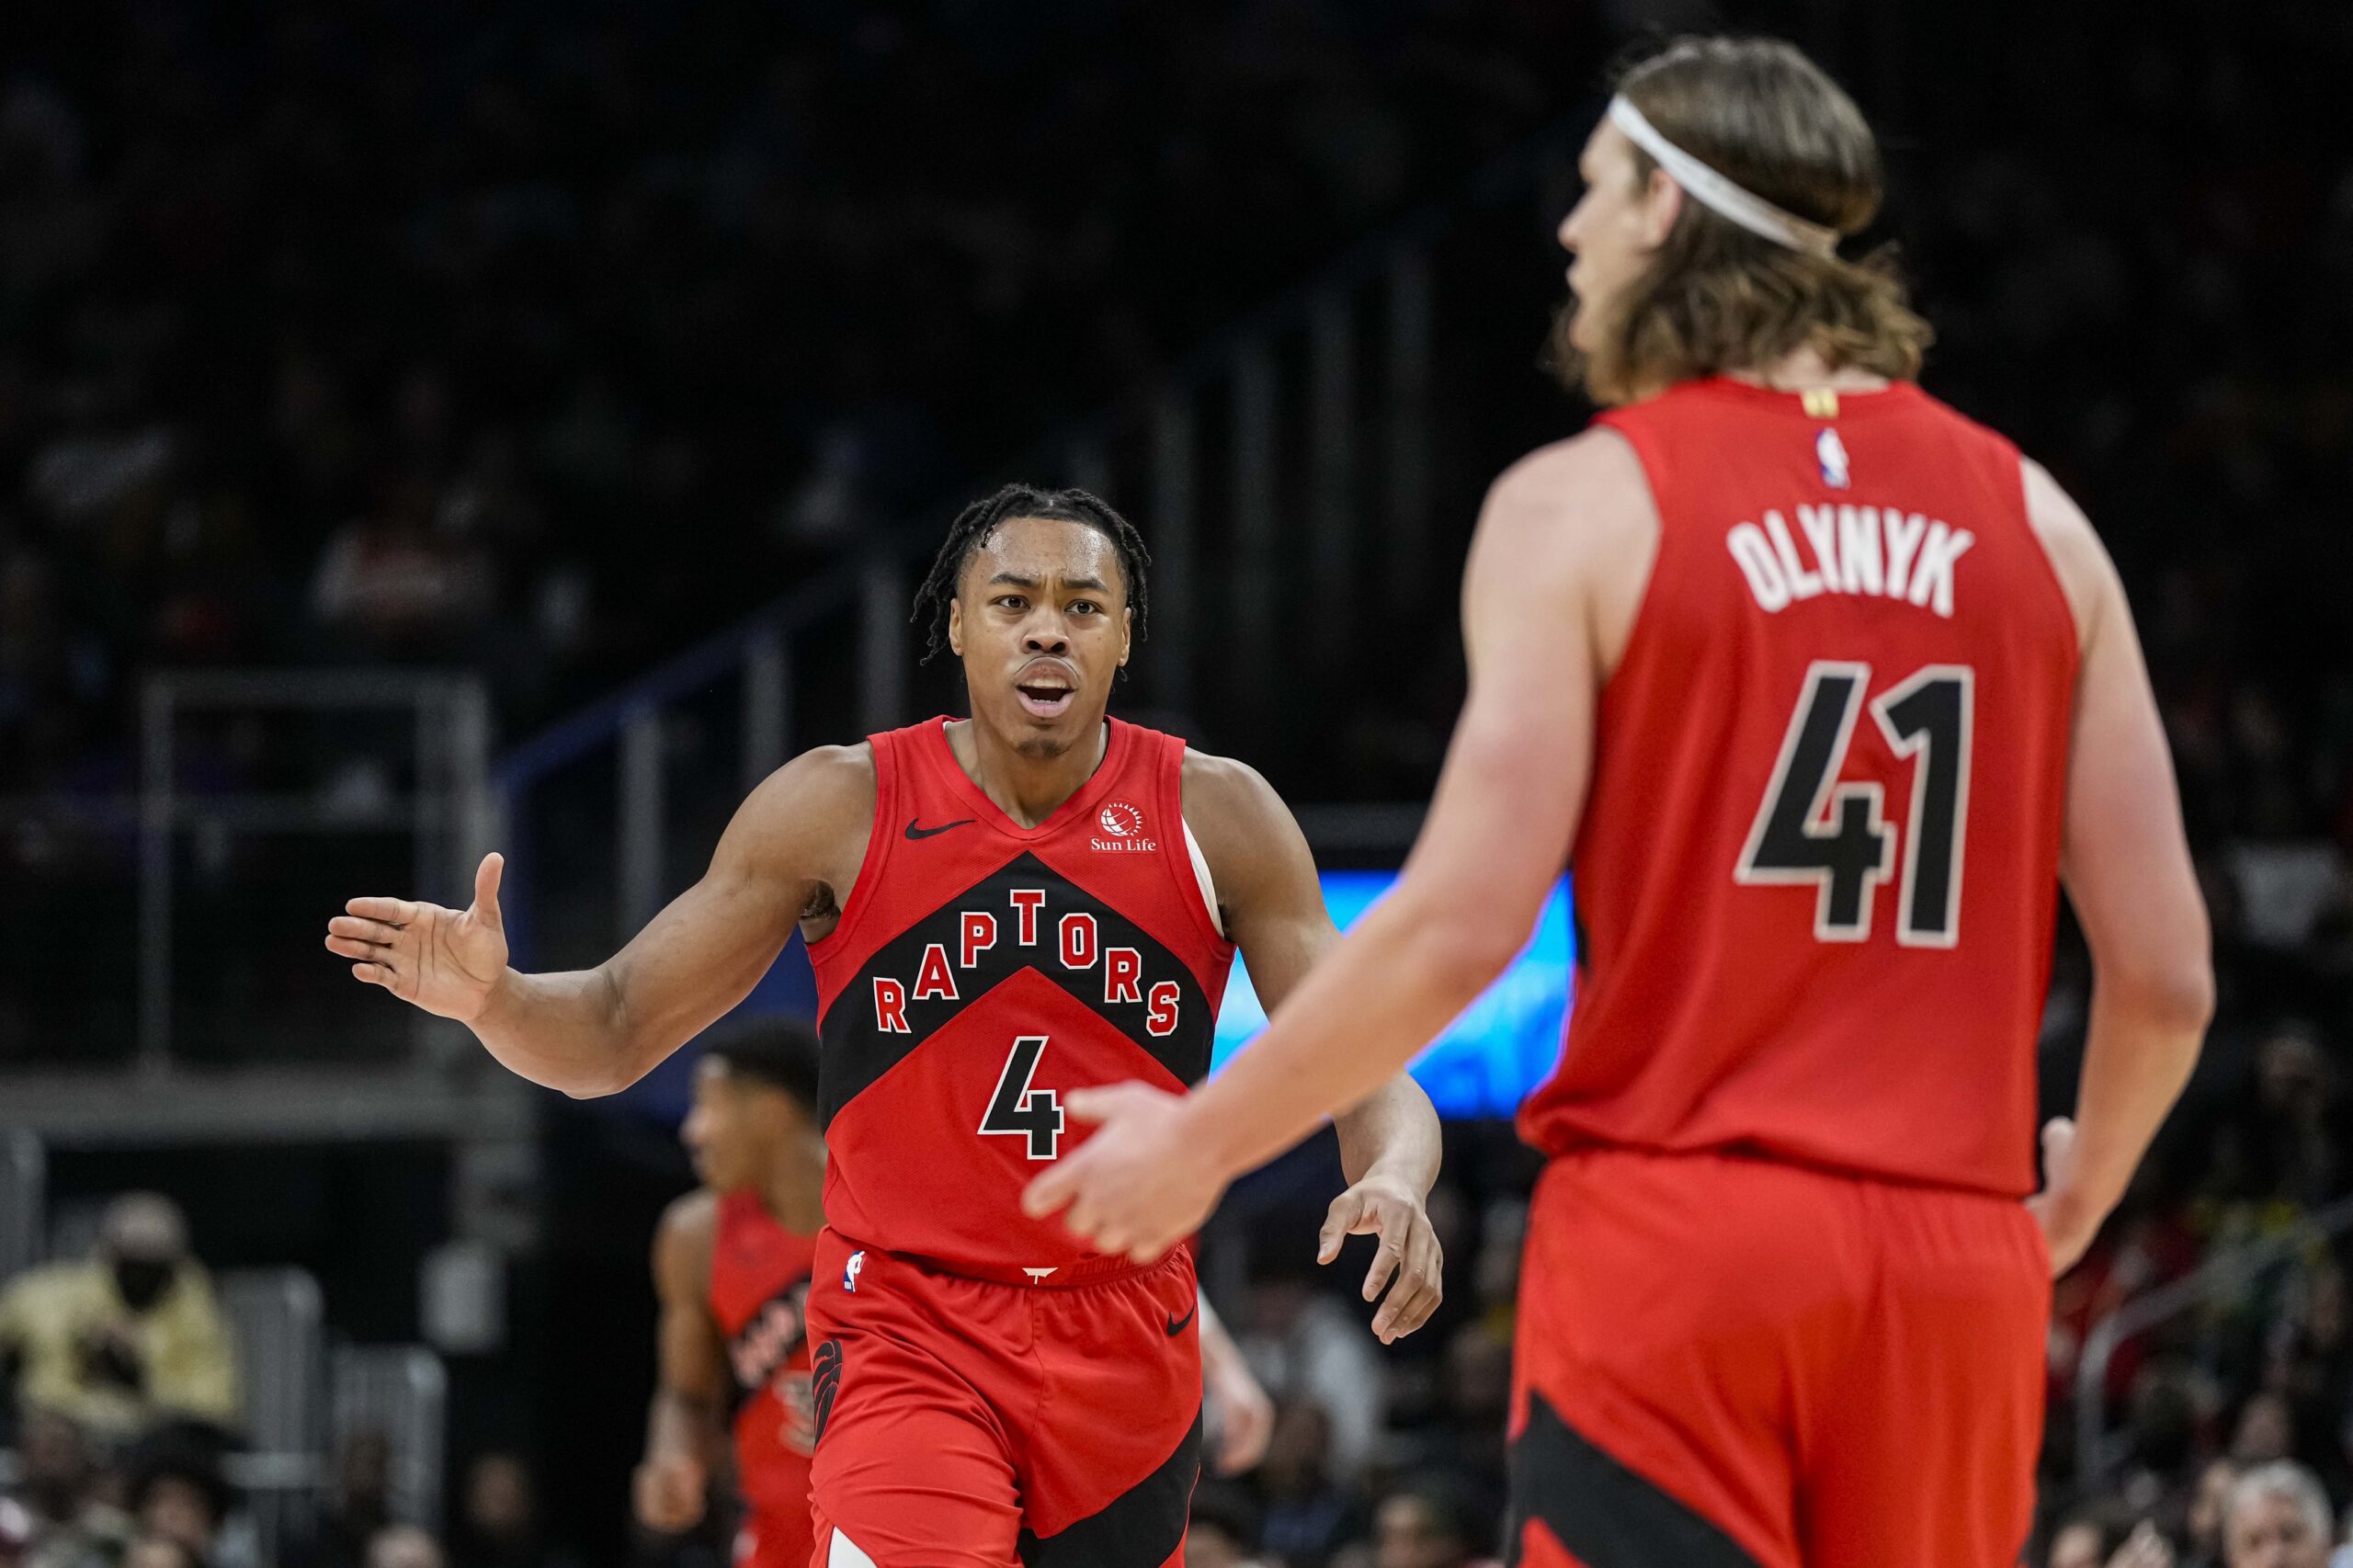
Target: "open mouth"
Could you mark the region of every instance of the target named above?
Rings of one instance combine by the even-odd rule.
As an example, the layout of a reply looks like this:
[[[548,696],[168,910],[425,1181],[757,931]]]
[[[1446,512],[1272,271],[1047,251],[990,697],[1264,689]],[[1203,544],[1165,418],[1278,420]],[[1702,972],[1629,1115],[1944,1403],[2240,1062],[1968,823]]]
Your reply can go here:
[[[1040,676],[1017,683],[1016,691],[1026,711],[1035,718],[1051,719],[1061,717],[1074,701],[1075,688],[1056,677]]]

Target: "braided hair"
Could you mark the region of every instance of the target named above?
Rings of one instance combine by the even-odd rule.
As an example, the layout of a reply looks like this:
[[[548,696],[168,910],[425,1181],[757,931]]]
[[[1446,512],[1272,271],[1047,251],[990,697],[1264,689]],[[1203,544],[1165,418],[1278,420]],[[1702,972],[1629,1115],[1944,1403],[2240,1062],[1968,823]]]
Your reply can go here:
[[[1008,483],[988,497],[972,504],[956,517],[913,601],[911,622],[930,619],[925,663],[947,647],[949,609],[956,598],[964,567],[999,525],[1018,517],[1075,521],[1097,530],[1109,540],[1117,551],[1136,639],[1144,636],[1148,608],[1147,570],[1151,557],[1138,530],[1108,503],[1083,489],[1049,490],[1017,483]]]

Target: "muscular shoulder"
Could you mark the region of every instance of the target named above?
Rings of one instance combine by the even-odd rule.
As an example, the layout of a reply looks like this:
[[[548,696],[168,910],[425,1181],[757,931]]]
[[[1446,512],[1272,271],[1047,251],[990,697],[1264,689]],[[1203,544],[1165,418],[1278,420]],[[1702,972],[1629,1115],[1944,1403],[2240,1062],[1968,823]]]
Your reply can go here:
[[[854,745],[817,747],[800,755],[764,779],[749,795],[731,829],[731,835],[741,835],[745,850],[756,857],[788,850],[802,852],[831,849],[861,850],[875,811],[877,774],[871,744],[862,743]]]
[[[1229,930],[1234,918],[1314,883],[1313,858],[1291,812],[1267,779],[1254,768],[1235,759],[1188,750],[1182,779],[1184,813],[1207,862]]]
[[[1245,853],[1255,844],[1262,845],[1281,831],[1294,828],[1289,810],[1269,783],[1256,769],[1236,759],[1188,749],[1184,757],[1182,781],[1184,815],[1206,854],[1215,858],[1212,842],[1228,852]]]
[[[1614,429],[1600,426],[1532,452],[1504,472],[1488,492],[1465,576],[1463,625],[1474,656],[1506,627],[1580,627],[1597,673],[1604,679],[1613,669],[1631,632],[1659,547],[1661,523],[1648,481],[1631,445]]]
[[[672,1201],[665,1210],[656,1230],[654,1249],[654,1272],[660,1295],[700,1300],[707,1295],[709,1272],[718,1228],[718,1199],[710,1189],[699,1187]]]
[[[877,791],[877,772],[872,744],[862,741],[855,744],[822,746],[804,752],[769,776],[754,792],[755,801],[766,794],[798,812],[835,810],[870,814]]]
[[[1482,534],[1508,536],[1512,543],[1548,559],[1605,551],[1657,528],[1657,516],[1646,476],[1631,445],[1615,429],[1597,426],[1576,436],[1537,449],[1506,469],[1490,488],[1482,516]]]
[[[2020,458],[2028,518],[2049,560],[2075,617],[2080,646],[2089,646],[2114,579],[2114,568],[2088,517],[2043,466],[2029,458]]]

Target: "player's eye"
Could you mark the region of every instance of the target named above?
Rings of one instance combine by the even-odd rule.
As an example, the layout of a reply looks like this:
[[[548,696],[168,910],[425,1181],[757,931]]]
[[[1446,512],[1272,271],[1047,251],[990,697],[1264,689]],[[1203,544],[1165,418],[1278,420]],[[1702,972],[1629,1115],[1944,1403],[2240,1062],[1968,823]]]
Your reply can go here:
[[[1015,610],[1018,610],[1026,608],[1026,600],[1019,595],[1005,595],[997,597],[994,602],[999,607]]]
[[[1085,600],[1072,601],[1069,611],[1074,614],[1096,614],[1099,608],[1094,601]]]

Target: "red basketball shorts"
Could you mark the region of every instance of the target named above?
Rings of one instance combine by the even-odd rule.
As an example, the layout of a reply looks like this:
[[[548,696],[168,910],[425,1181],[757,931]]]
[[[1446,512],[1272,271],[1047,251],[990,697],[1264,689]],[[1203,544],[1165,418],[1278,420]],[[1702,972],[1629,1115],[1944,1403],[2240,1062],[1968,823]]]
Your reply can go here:
[[[1848,1177],[1762,1160],[1592,1150],[1555,1159],[1539,1184],[1529,1224],[1518,1319],[1512,1426],[1512,1541],[1518,1562],[1540,1568],[2014,1568],[2029,1532],[2043,1406],[2049,1259],[2039,1228],[2016,1200]]]
[[[1150,1267],[1075,1282],[1006,1283],[944,1274],[876,1249],[862,1250],[828,1229],[819,1239],[808,1310],[819,1434],[812,1474],[816,1568],[1175,1568],[1180,1562],[1199,1448],[1201,1392],[1197,1287],[1190,1255],[1181,1248]]]

